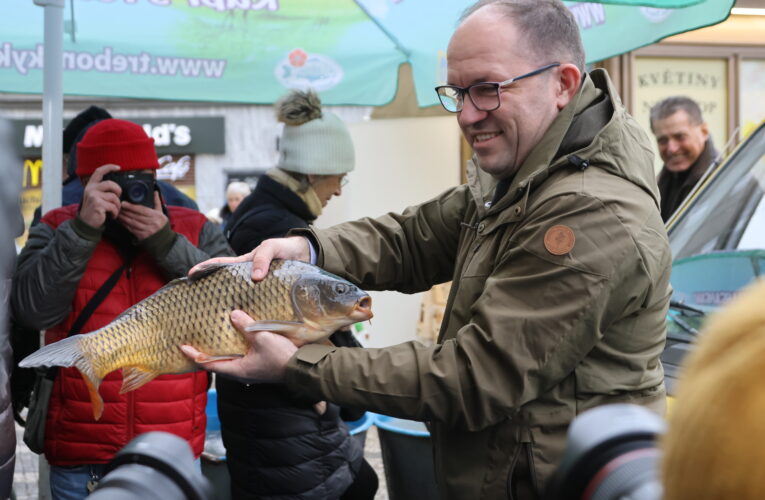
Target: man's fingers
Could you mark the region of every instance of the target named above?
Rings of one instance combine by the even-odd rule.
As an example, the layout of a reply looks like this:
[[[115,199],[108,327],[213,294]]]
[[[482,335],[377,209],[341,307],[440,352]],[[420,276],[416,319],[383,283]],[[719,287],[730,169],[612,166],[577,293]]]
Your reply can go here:
[[[182,345],[180,349],[183,353],[185,355],[190,359],[196,363],[198,363],[202,360],[200,358],[202,353],[196,349],[190,346],[186,345]]]
[[[239,330],[244,332],[248,325],[254,322],[252,318],[244,312],[240,310],[233,310],[230,315],[231,321],[235,328]]]
[[[95,182],[99,182],[103,180],[103,176],[111,172],[119,171],[120,167],[115,164],[107,164],[101,166],[96,169],[91,176],[91,181]]]
[[[251,276],[254,281],[259,281],[265,278],[268,272],[270,266],[270,262],[274,259],[270,256],[262,253],[256,253],[253,258],[253,263]]]
[[[197,350],[193,347],[188,345],[182,345],[180,348],[182,353],[201,368],[209,371],[213,371],[217,373],[232,375],[237,375],[240,370],[238,366],[240,359],[230,360],[212,360],[210,356]]]

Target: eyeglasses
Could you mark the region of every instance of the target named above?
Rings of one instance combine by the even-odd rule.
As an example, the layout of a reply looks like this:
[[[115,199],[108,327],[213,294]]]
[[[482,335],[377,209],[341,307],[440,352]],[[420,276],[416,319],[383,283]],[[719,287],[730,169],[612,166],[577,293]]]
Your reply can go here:
[[[469,96],[472,103],[478,110],[485,111],[492,111],[500,108],[500,97],[499,92],[500,88],[505,87],[519,80],[539,74],[551,68],[559,66],[561,63],[552,63],[525,74],[500,82],[481,82],[473,84],[465,88],[449,85],[435,87],[436,92],[443,107],[448,111],[453,113],[460,112],[463,108],[465,93]]]
[[[341,187],[345,187],[349,182],[349,178],[347,175],[343,175],[340,180],[340,185]]]

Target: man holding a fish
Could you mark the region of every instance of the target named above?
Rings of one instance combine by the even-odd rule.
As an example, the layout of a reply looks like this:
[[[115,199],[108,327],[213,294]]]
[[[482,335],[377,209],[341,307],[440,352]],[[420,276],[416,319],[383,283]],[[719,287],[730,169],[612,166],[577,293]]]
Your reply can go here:
[[[82,203],[51,210],[30,232],[29,238],[19,257],[11,301],[15,319],[26,327],[45,331],[46,344],[102,328],[129,307],[155,292],[171,279],[184,276],[191,266],[211,257],[233,255],[221,231],[196,210],[165,206],[156,187],[155,172],[159,167],[154,144],[139,125],[123,120],[105,119],[90,127],[77,146],[77,174],[85,186]],[[117,371],[107,376],[98,388],[74,368],[58,368],[50,397],[44,433],[44,453],[51,466],[51,488],[54,499],[84,499],[116,452],[141,432],[164,430],[187,439],[197,458],[202,451],[205,434],[205,412],[208,377],[203,371],[159,377],[137,390],[123,394],[121,389],[139,386],[152,378],[138,369],[129,373]]]
[[[415,341],[380,349],[354,349],[296,343],[271,331],[249,332],[250,349],[246,357],[231,361],[212,361],[201,351],[186,345],[183,352],[206,368],[255,380],[283,381],[296,396],[320,398],[389,415],[430,422],[437,478],[444,499],[538,498],[563,453],[568,425],[579,413],[601,404],[631,402],[664,412],[663,370],[658,359],[664,345],[671,256],[660,214],[649,139],[623,107],[605,71],[584,72],[584,56],[578,26],[560,0],[483,0],[466,11],[450,42],[447,54],[449,84],[436,89],[446,110],[455,113],[464,136],[475,152],[467,183],[402,213],[356,221],[283,239],[268,240],[242,259],[253,261],[253,279],[263,279],[272,258],[310,260],[309,241],[313,245],[318,265],[366,289],[418,292],[452,279],[452,285],[437,345],[425,347]],[[261,329],[239,310],[230,319],[242,332]]]

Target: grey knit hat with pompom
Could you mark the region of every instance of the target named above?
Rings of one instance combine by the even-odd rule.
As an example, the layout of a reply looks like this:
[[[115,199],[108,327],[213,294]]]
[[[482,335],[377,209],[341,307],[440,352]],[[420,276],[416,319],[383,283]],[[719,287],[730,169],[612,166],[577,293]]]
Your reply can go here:
[[[304,174],[323,175],[335,175],[347,173],[354,169],[354,148],[350,134],[341,119],[331,112],[322,110],[320,100],[317,94],[311,90],[293,90],[275,104],[277,119],[285,124],[280,143],[279,159],[277,165],[280,169]]]

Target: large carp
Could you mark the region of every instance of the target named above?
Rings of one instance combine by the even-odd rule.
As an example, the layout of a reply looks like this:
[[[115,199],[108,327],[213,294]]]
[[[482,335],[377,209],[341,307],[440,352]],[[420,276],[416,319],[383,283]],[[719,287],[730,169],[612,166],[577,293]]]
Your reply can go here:
[[[356,286],[313,265],[298,261],[274,260],[266,277],[257,283],[251,280],[251,262],[227,264],[210,264],[190,276],[174,280],[153,294],[126,310],[109,324],[91,333],[75,335],[43,347],[19,363],[20,367],[51,366],[77,367],[89,389],[95,420],[99,419],[103,411],[103,401],[97,390],[103,378],[112,371],[122,368],[123,382],[120,393],[137,389],[159,375],[189,372],[198,368],[180,350],[180,345],[189,345],[211,356],[211,360],[242,357],[248,349],[248,342],[232,325],[228,316],[235,308],[244,311],[256,321],[248,330],[267,330],[277,332],[300,344],[325,340],[336,330],[372,317],[370,297]]]

